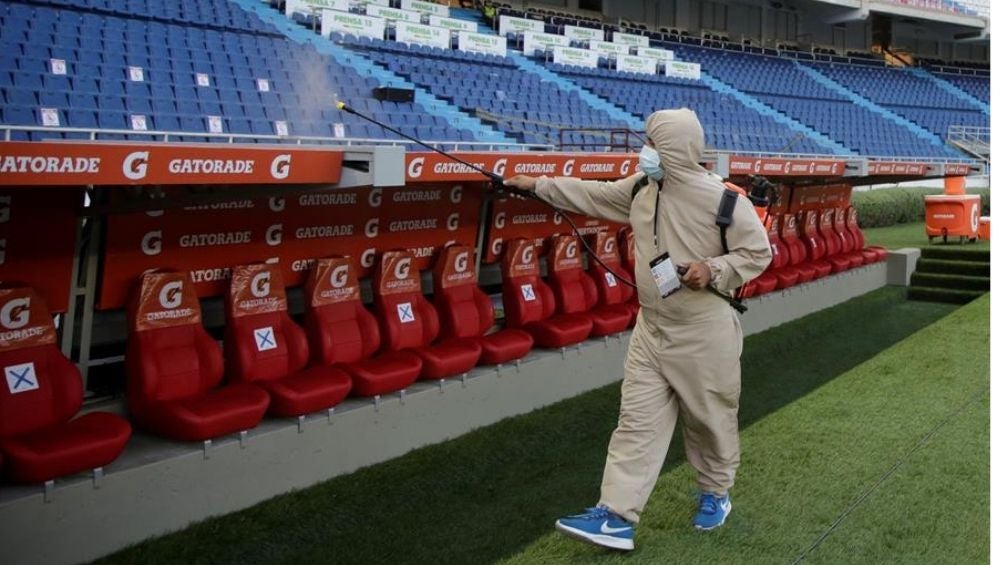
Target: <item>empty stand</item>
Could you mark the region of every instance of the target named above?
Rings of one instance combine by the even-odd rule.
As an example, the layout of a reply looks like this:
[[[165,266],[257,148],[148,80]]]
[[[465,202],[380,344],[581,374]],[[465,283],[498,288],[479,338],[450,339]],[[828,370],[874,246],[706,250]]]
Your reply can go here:
[[[376,354],[381,347],[380,332],[376,317],[363,306],[359,291],[359,285],[352,260],[347,257],[318,258],[309,276],[305,290],[305,324],[315,364],[335,365],[349,373],[352,379],[352,394],[359,396],[374,396],[388,393],[406,388],[415,382],[422,370],[422,359],[410,351],[386,351]]]
[[[415,354],[422,359],[421,379],[439,379],[464,373],[476,365],[481,355],[479,340],[474,337],[453,337],[439,340],[440,322],[435,308],[421,293],[420,273],[412,267],[414,258],[409,251],[385,251],[381,258],[381,266],[374,281],[375,295],[375,312],[380,323],[384,341],[383,346],[388,351],[407,351]]]
[[[268,409],[269,395],[254,384],[240,383],[219,387],[224,375],[223,355],[217,342],[206,332],[201,323],[201,307],[184,274],[176,272],[151,272],[141,277],[129,307],[130,330],[125,361],[128,380],[127,389],[129,411],[135,422],[151,432],[178,440],[204,440],[256,427]]]
[[[351,387],[351,380],[348,374],[332,365],[324,364],[307,367],[310,355],[305,332],[290,317],[287,310],[286,295],[281,271],[274,265],[260,263],[235,267],[231,274],[230,295],[227,304],[227,324],[224,338],[228,381],[256,383],[270,395],[269,413],[278,416],[298,416],[335,406],[347,396]]]
[[[530,333],[536,346],[552,348],[562,347],[584,341],[591,334],[593,322],[591,317],[582,313],[556,314],[556,304],[553,292],[541,279],[536,251],[532,242],[525,239],[515,239],[507,242],[505,246],[502,293],[507,327],[522,329]]]
[[[119,416],[104,412],[92,412],[76,417],[83,401],[82,379],[78,370],[57,348],[55,327],[45,302],[33,289],[26,287],[8,287],[0,289],[0,363],[6,380],[0,387],[0,453],[3,463],[2,472],[10,480],[20,482],[41,482],[110,464],[119,456],[131,434],[131,426]]]

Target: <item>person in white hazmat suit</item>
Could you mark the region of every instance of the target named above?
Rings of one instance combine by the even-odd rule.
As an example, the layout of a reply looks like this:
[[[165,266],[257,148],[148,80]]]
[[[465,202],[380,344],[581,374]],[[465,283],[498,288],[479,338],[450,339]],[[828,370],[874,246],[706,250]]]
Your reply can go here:
[[[720,229],[715,220],[725,186],[698,163],[704,147],[704,131],[694,112],[688,109],[654,111],[645,122],[648,141],[638,157],[641,172],[613,183],[564,178],[513,176],[504,184],[534,192],[551,204],[573,212],[630,224],[635,237],[636,279],[641,309],[626,355],[618,425],[610,439],[599,504],[583,513],[559,519],[555,525],[562,533],[605,547],[626,550],[634,549],[634,528],[660,474],[677,420],[681,416],[687,459],[697,472],[701,493],[693,526],[706,531],[722,525],[731,510],[729,495],[740,459],[737,416],[740,391],[740,358],[743,336],[738,317],[731,305],[703,288],[709,285],[727,293],[763,272],[773,259],[767,235],[748,198],[738,198],[730,227],[726,230],[728,253],[723,248]],[[679,281],[670,280],[676,264],[687,269]],[[663,296],[681,282],[682,287]]]

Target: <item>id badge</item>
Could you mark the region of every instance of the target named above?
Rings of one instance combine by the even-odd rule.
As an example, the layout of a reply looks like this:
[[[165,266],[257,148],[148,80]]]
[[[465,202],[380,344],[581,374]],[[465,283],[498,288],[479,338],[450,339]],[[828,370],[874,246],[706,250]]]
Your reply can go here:
[[[651,261],[649,265],[653,276],[662,298],[666,298],[681,288],[681,284],[677,270],[670,258],[668,253],[663,253]]]

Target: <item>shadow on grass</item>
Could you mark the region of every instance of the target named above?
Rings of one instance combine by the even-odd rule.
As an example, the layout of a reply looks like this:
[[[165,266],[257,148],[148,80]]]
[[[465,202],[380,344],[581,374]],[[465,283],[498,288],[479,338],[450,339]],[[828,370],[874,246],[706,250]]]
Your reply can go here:
[[[487,563],[512,554],[550,530],[556,517],[595,503],[609,436],[616,423],[620,390],[614,384],[520,417],[512,418],[445,443],[417,450],[397,459],[336,478],[314,487],[278,497],[246,510],[198,524],[183,531],[129,548],[102,561],[109,563],[440,563]],[[903,288],[885,288],[845,304],[748,338],[744,348],[740,426],[745,426],[794,401],[952,311],[953,305],[907,302]],[[683,462],[678,437],[667,461],[667,469]]]

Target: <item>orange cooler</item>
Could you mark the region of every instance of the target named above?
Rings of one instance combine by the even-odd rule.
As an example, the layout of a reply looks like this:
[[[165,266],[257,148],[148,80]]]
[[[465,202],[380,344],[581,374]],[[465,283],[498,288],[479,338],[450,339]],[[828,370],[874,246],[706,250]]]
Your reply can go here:
[[[984,216],[979,218],[979,222],[978,233],[979,239],[989,241],[990,239],[990,216]]]
[[[931,195],[925,197],[926,234],[929,238],[940,237],[957,237],[971,240],[977,238],[978,234],[981,203],[979,195]]]

